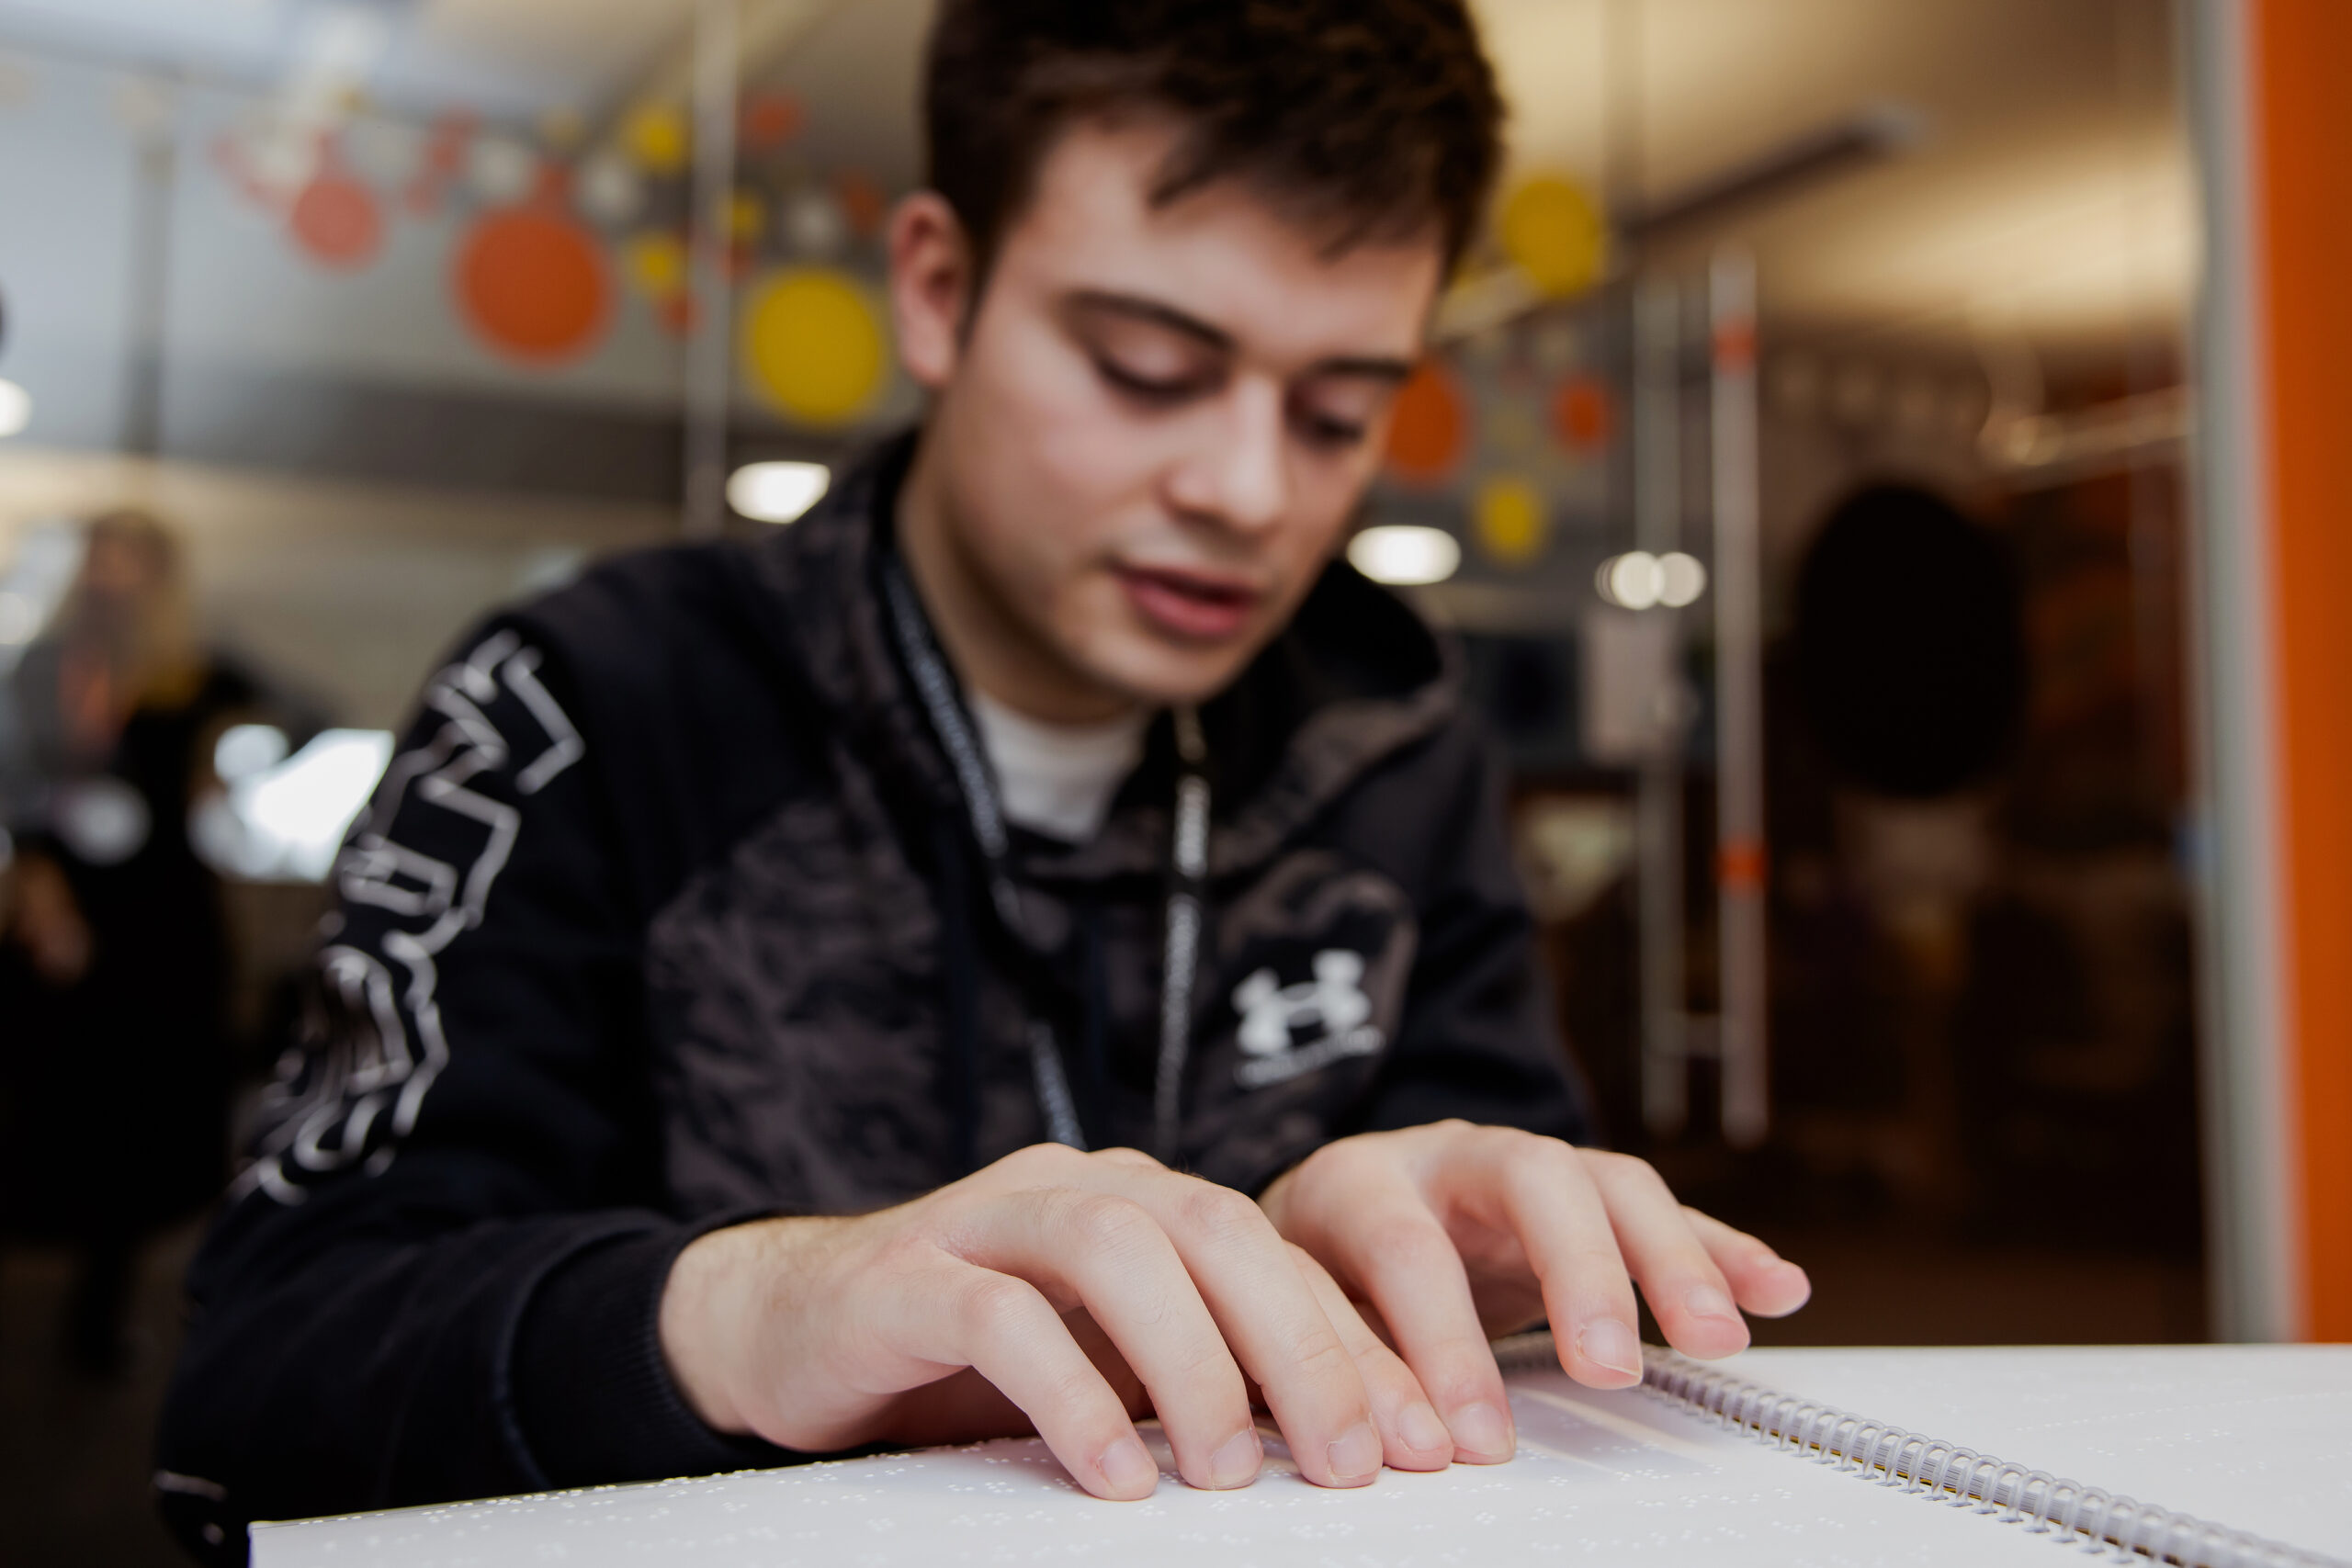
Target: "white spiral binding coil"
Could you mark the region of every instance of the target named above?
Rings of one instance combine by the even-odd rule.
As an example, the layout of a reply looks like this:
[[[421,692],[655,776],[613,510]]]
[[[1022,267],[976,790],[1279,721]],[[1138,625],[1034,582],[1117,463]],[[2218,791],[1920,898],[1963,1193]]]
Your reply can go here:
[[[2065,1544],[2109,1552],[2115,1561],[2176,1563],[2184,1568],[2348,1568],[2341,1561],[2174,1512],[1752,1382],[1657,1347],[1644,1346],[1644,1390],[1770,1444],[1916,1495],[1991,1514]],[[1540,1332],[1498,1341],[1494,1348],[1504,1368],[1558,1368],[1551,1335]]]

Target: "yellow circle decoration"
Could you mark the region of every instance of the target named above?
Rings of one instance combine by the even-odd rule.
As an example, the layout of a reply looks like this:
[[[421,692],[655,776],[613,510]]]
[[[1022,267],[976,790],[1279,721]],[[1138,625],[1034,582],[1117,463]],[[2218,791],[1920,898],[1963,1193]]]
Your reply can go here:
[[[864,288],[850,275],[825,267],[793,267],[771,275],[751,295],[741,331],[742,356],[753,385],[787,416],[812,425],[849,423],[865,411],[882,388],[887,360],[884,327]]]
[[[1504,476],[1488,479],[1478,488],[1473,502],[1474,533],[1483,551],[1497,561],[1510,566],[1524,565],[1541,554],[1546,541],[1547,525],[1543,499],[1534,486],[1519,477]]]
[[[1562,298],[1581,292],[1600,279],[1606,255],[1606,230],[1600,212],[1581,189],[1564,178],[1541,175],[1522,182],[1509,195],[1500,215],[1499,236],[1505,253],[1545,297]]]
[[[684,168],[689,155],[689,131],[684,115],[673,106],[647,104],[629,114],[622,129],[622,141],[629,155],[643,170],[659,175],[677,174]]]
[[[657,300],[668,299],[684,290],[687,284],[687,254],[683,242],[673,233],[649,230],[628,240],[623,254],[624,271],[634,287],[648,298]]]

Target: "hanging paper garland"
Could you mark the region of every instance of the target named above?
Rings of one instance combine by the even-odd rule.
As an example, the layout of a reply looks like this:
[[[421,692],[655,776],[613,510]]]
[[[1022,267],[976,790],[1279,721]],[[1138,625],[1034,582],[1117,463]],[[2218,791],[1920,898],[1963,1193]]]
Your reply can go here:
[[[650,231],[633,236],[623,249],[624,272],[630,282],[649,299],[658,302],[682,291],[686,288],[688,261],[685,246],[679,237],[668,231]]]
[[[794,267],[774,274],[753,292],[743,319],[741,353],[754,386],[784,413],[805,423],[831,427],[852,422],[869,407],[885,381],[886,343],[882,323],[863,286],[852,276],[829,268]]]
[[[801,104],[789,94],[763,90],[749,96],[740,116],[739,135],[743,151],[755,153],[772,151],[790,140],[802,127],[805,118]]]
[[[767,214],[766,204],[757,193],[746,190],[737,190],[726,202],[720,215],[720,223],[729,247],[747,247],[756,243],[766,222]]]
[[[1415,484],[1432,484],[1443,480],[1458,464],[1464,446],[1466,419],[1463,397],[1451,373],[1432,360],[1425,360],[1398,391],[1392,413],[1386,453],[1388,469],[1397,479]]]
[[[1473,532],[1486,555],[1507,566],[1522,566],[1541,554],[1546,541],[1547,529],[1543,498],[1534,486],[1523,479],[1508,475],[1492,478],[1480,486],[1473,501]]]
[[[382,215],[374,191],[346,170],[332,139],[324,139],[321,148],[317,171],[296,196],[288,216],[289,231],[299,246],[319,264],[336,270],[356,271],[370,264],[380,251],[384,233]]]
[[[793,196],[786,209],[782,229],[794,254],[809,260],[820,261],[832,259],[847,244],[851,227],[838,204],[821,189],[810,188]]]
[[[424,128],[376,114],[352,119],[339,136],[339,149],[349,170],[379,191],[402,190],[417,175],[424,163],[427,137]]]
[[[1595,206],[1577,186],[1558,176],[1542,175],[1523,181],[1509,195],[1500,216],[1499,237],[1504,252],[1543,295],[1561,299],[1582,292],[1600,279],[1605,257],[1606,230]]]
[[[489,206],[507,206],[520,201],[534,191],[542,163],[535,149],[505,136],[482,136],[474,141],[465,158],[465,176],[473,195]]]
[[[413,215],[424,217],[438,212],[447,190],[463,170],[473,129],[472,118],[461,112],[441,116],[431,131],[418,173],[404,193],[403,203]]]
[[[834,201],[853,234],[860,240],[872,240],[879,234],[888,213],[888,201],[880,187],[862,172],[853,169],[842,173],[834,179],[832,189]]]
[[[1551,407],[1553,429],[1560,444],[1571,452],[1589,453],[1606,446],[1614,429],[1614,410],[1608,388],[1599,378],[1580,375],[1565,381],[1554,395]]]
[[[673,106],[649,105],[633,111],[623,127],[622,145],[640,168],[657,175],[674,175],[684,171],[690,149],[688,126],[683,114]]]
[[[588,216],[605,225],[618,227],[634,221],[645,206],[644,182],[637,169],[619,154],[608,151],[591,155],[580,166],[575,182],[580,206]]]
[[[465,238],[457,259],[453,282],[465,321],[490,346],[524,362],[549,366],[575,357],[594,344],[608,318],[610,289],[604,260],[594,236],[545,200],[500,209],[482,216]]]

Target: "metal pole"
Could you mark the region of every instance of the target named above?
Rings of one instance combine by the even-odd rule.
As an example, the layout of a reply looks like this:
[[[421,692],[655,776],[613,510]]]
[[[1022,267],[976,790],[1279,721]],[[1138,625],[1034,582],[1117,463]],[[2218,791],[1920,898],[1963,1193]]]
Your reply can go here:
[[[2269,414],[2260,290],[2264,263],[2256,186],[2253,9],[2245,0],[2199,0],[2185,8],[2185,48],[2201,177],[2206,273],[2199,295],[2193,353],[2197,425],[2191,450],[2190,607],[2201,1017],[2200,1084],[2209,1244],[2209,1294],[2217,1338],[2290,1341],[2305,1332],[2295,1143],[2288,1059],[2292,1036],[2282,885],[2291,861],[2277,823],[2278,734],[2273,641],[2272,484],[2266,437]]]
[[[131,349],[122,433],[122,448],[130,455],[152,457],[162,452],[166,344],[177,170],[178,106],[176,92],[152,81],[144,85],[154,96],[143,111],[153,118],[137,126],[137,164],[130,250],[132,285],[129,320]]]
[[[729,259],[736,145],[739,0],[697,0],[694,25],[692,196],[687,235],[697,314],[686,347],[684,372],[682,531],[686,537],[715,537],[724,530],[729,411],[732,372],[732,285]]]
[[[1685,1029],[1681,724],[1659,724],[1659,740],[1638,768],[1635,814],[1636,893],[1641,1020],[1640,1082],[1644,1123],[1653,1136],[1669,1137],[1682,1131],[1688,1117],[1688,1044]],[[1637,547],[1657,555],[1678,548],[1680,527],[1680,290],[1672,278],[1645,278],[1634,290],[1634,522]],[[1679,619],[1680,611],[1661,606],[1645,613]],[[1679,697],[1680,684],[1675,679],[1660,695]]]
[[[1762,1141],[1768,1127],[1765,874],[1754,260],[1744,249],[1718,250],[1710,267],[1711,385],[1718,778],[1719,1040],[1722,1130],[1733,1145],[1750,1148]]]

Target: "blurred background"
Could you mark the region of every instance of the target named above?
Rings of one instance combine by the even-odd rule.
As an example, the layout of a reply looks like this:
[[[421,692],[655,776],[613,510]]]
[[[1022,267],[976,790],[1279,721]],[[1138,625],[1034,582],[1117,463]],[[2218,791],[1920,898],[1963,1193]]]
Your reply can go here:
[[[1510,170],[1488,230],[1446,297],[1351,558],[1454,629],[1513,769],[1513,826],[1571,1039],[1614,1145],[1651,1157],[1685,1198],[1757,1231],[1814,1270],[1815,1301],[1763,1343],[2149,1341],[2352,1332],[2314,1225],[2347,1217],[2292,1158],[2320,1066],[2345,1041],[2290,1031],[2273,761],[2301,687],[2275,667],[2267,582],[2297,583],[2292,536],[2264,545],[2265,485],[2300,471],[2264,444],[2262,357],[2257,209],[2262,33],[2227,0],[1474,0],[1513,110]],[[616,549],[787,525],[862,445],[917,413],[881,310],[881,221],[920,175],[914,100],[926,0],[0,0],[0,821],[17,835],[0,950],[0,1556],[17,1562],[171,1562],[146,1500],[148,1428],[176,1341],[176,1285],[252,1085],[266,1070],[341,832],[383,766],[417,682],[466,623]],[[2352,48],[2325,0],[2268,0]]]

